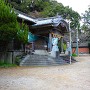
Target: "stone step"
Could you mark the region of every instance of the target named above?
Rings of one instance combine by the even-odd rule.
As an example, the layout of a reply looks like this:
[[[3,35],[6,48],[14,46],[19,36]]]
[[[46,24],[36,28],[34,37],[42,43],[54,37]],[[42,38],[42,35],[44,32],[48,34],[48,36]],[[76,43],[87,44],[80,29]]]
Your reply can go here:
[[[30,65],[35,66],[36,65],[41,66],[54,65],[65,64],[66,63],[62,58],[54,59],[48,56],[36,55],[29,55],[23,60],[24,61],[20,63],[20,66],[32,66]]]
[[[36,61],[32,62],[34,61],[30,62],[27,61],[22,64],[29,63],[27,64],[35,63],[39,63],[37,64],[42,63],[48,63],[52,64],[56,63],[60,64],[58,63],[67,63],[64,61],[53,61],[51,62],[47,61],[35,62]]]
[[[65,64],[62,63],[58,64],[54,63],[56,64],[23,64],[20,66],[51,66],[55,65],[53,66],[58,65],[64,65],[68,63],[63,63]]]
[[[53,58],[47,55],[37,55],[33,54],[35,55],[28,55],[24,58],[20,64],[20,66],[45,66],[54,65],[52,66],[57,65],[65,64],[69,63],[69,56],[68,58],[66,57],[62,58],[64,57]],[[73,59],[72,58],[72,60],[73,60]]]
[[[34,66],[32,65],[37,66],[44,66],[53,65],[57,65],[68,64],[66,63],[61,62],[57,63],[49,63],[45,62],[47,63],[24,63],[20,65],[23,66]]]

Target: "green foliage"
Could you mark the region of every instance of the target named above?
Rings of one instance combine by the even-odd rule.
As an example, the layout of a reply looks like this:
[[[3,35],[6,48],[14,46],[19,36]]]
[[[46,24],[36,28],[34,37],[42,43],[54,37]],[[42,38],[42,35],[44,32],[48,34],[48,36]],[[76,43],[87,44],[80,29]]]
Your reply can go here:
[[[89,29],[90,29],[90,6],[89,4],[88,11],[87,9],[83,15],[82,13],[82,18],[84,22],[84,23],[81,27],[81,29],[85,31]]]
[[[17,35],[18,27],[17,19],[16,15],[12,9],[11,10],[11,6],[7,3],[6,3],[2,0],[0,0],[0,41],[6,41],[7,42],[11,40]]]
[[[77,57],[77,54],[73,53],[72,55],[73,57]]]
[[[63,48],[65,52],[67,48],[67,47],[66,43],[63,43]]]
[[[9,64],[5,63],[0,63],[0,68],[5,68],[14,67],[18,66],[15,64],[11,64],[7,63]]]
[[[64,42],[65,43],[61,43],[61,41],[58,43],[59,51],[61,51],[61,46],[63,47],[64,53],[66,51],[67,47],[66,43]]]
[[[19,65],[21,61],[21,57],[19,56],[18,55],[15,59],[15,64],[19,66]]]
[[[21,59],[27,55],[24,53],[21,55],[19,55],[15,57],[15,63],[16,65],[20,65],[20,62],[23,60]]]
[[[87,24],[89,24],[90,26],[90,6],[89,4],[88,10],[86,10],[82,17],[83,20],[84,18],[84,23]]]
[[[8,42],[12,40],[12,39],[16,37],[18,29],[18,23],[13,23],[15,22],[11,23],[6,23],[2,25],[1,24],[0,31],[0,41],[4,41],[3,42],[5,41]],[[16,26],[15,27],[15,25],[16,25]]]
[[[23,2],[21,3],[17,3],[17,1],[15,0],[12,1],[14,2],[11,2],[12,6],[13,6],[17,9],[24,12],[29,14],[30,13],[36,11],[41,15],[38,16],[43,17],[51,17],[57,15],[57,13],[63,17],[63,18],[68,19],[71,21],[71,28],[76,28],[78,26],[79,22],[79,21],[81,18],[79,14],[73,10],[68,6],[64,7],[62,3],[59,3],[55,0],[33,0],[33,3],[32,0],[23,0]]]
[[[88,25],[83,24],[81,27],[81,30],[85,30],[84,31],[88,30]]]
[[[23,23],[22,24],[22,25],[18,31],[17,34],[17,38],[20,42],[25,43],[29,42],[28,41],[28,34],[29,30],[28,26]]]
[[[28,26],[23,23],[22,24],[21,28],[19,24],[17,21],[17,16],[14,12],[10,5],[2,0],[0,0],[0,41],[3,42],[8,42],[14,40],[12,39],[16,39],[22,42],[22,43],[26,43],[28,40]]]
[[[42,9],[43,8],[41,12],[41,16],[44,17],[50,17],[54,16],[58,14],[60,15],[65,19],[69,19],[71,22],[70,26],[71,24],[71,28],[75,28],[74,29],[78,26],[79,22],[79,21],[81,18],[79,14],[73,10],[71,10],[73,9],[68,6],[65,7],[65,5],[64,7],[62,3],[57,3],[56,1],[52,1],[50,2],[44,2],[39,4],[42,5]]]

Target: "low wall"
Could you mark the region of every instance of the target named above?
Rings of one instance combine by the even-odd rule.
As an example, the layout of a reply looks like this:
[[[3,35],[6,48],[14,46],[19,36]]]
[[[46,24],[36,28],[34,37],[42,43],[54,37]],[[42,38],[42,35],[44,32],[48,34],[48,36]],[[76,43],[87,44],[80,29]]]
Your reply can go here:
[[[12,51],[4,52],[0,52],[0,62],[2,63],[6,62],[7,63],[11,63],[11,64],[15,62],[15,58],[17,55],[21,55],[25,52],[24,51],[20,51],[18,50],[16,51]]]
[[[81,47],[81,49],[79,46],[79,53],[82,54],[89,54],[89,48],[85,47]],[[77,48],[73,48],[72,51],[72,53],[75,53],[76,49]]]

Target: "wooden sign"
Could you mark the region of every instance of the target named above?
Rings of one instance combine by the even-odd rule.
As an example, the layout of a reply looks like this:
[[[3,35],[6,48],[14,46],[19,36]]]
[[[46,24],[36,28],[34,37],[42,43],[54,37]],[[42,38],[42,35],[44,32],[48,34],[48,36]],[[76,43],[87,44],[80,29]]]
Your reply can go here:
[[[52,33],[52,37],[56,37],[59,38],[59,39],[63,37],[62,35],[56,33]]]

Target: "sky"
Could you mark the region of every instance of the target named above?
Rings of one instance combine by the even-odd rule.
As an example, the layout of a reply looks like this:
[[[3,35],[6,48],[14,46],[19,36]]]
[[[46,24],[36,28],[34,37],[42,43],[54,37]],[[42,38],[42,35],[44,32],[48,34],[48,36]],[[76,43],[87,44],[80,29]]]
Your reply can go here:
[[[58,0],[56,1],[60,2],[65,6],[73,7],[72,8],[73,10],[78,12],[80,15],[86,11],[84,10],[88,10],[88,5],[90,5],[90,0]]]

